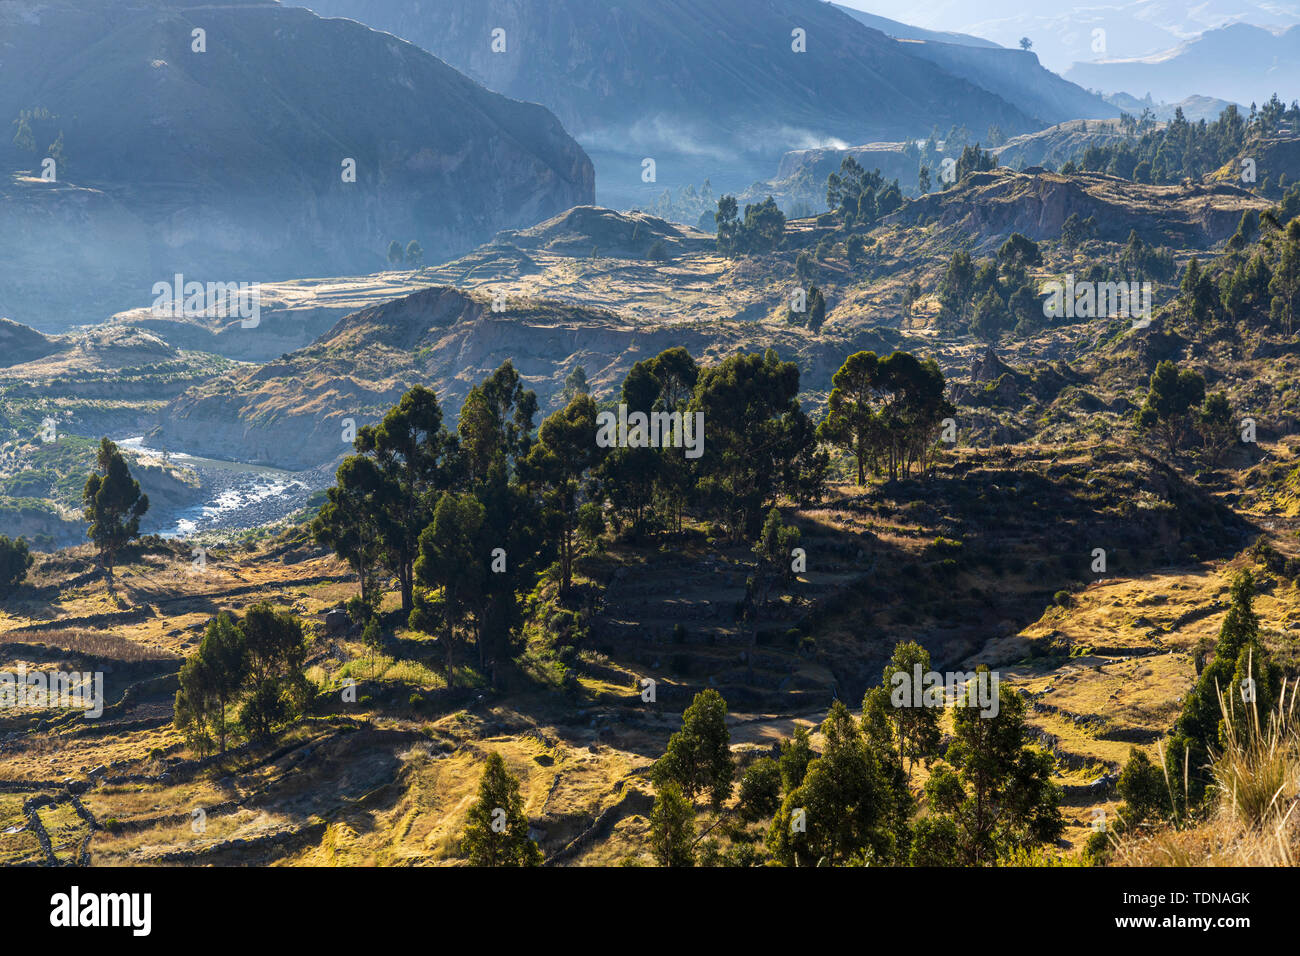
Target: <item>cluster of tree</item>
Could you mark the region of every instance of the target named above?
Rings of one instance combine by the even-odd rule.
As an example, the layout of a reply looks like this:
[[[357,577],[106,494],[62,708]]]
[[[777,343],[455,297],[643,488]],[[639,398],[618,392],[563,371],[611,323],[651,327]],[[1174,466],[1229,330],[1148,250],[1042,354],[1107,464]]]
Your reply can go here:
[[[378,424],[358,429],[354,454],[343,461],[312,526],[314,537],[349,562],[361,583],[361,618],[374,617],[381,597],[376,578],[382,569],[398,580],[402,611],[413,627],[442,636],[450,669],[454,644],[462,632],[471,635],[482,665],[507,645],[519,611],[517,595],[542,564],[554,525],[564,521],[566,537],[571,532],[573,487],[592,455],[595,407],[584,393],[545,423],[537,439],[532,433],[538,402],[509,361],[467,394],[455,435],[446,428],[436,394],[420,385],[412,388]],[[566,587],[570,552],[566,540]]]
[[[1021,333],[1035,330],[1043,324],[1043,303],[1029,276],[1029,270],[1043,263],[1038,244],[1016,232],[1004,242],[995,257],[977,262],[965,251],[955,252],[939,284],[940,324],[949,329],[967,331],[986,341],[996,341],[1005,331],[1014,330]]]
[[[0,534],[0,597],[5,597],[21,584],[34,561],[25,538],[20,537],[16,540]]]
[[[381,595],[377,576],[385,571],[399,582],[403,613],[412,627],[441,636],[451,670],[453,647],[463,634],[474,643],[480,667],[509,653],[520,619],[521,597],[553,562],[562,598],[568,598],[582,542],[596,539],[609,527],[636,540],[648,534],[681,532],[686,516],[710,523],[734,540],[756,540],[772,507],[783,496],[804,504],[821,498],[827,478],[831,443],[861,455],[860,466],[898,478],[929,466],[940,421],[953,410],[943,397],[944,379],[936,364],[899,352],[881,360],[862,352],[837,373],[832,410],[819,430],[799,404],[799,367],[774,353],[737,354],[703,369],[683,347],[634,363],[607,413],[630,424],[624,441],[598,441],[600,405],[587,393],[585,375],[570,375],[570,400],[532,431],[538,404],[509,361],[468,394],[454,435],[445,427],[437,397],[417,385],[378,424],[358,430],[355,454],[345,459],[312,526],[314,537],[349,563],[362,585],[355,603],[362,621],[375,617]],[[661,438],[649,442],[651,425]]]
[[[815,427],[798,402],[799,370],[795,363],[781,361],[775,352],[732,355],[717,365],[700,368],[685,349],[677,347],[632,366],[618,396],[629,418],[637,413],[666,422],[703,423],[698,458],[687,458],[682,447],[613,447],[592,462],[589,501],[606,507],[616,531],[629,530],[634,537],[654,531],[681,531],[684,514],[713,522],[735,540],[755,538],[769,508],[782,494],[803,502],[819,499],[826,479],[829,455],[817,445]]]
[[[670,189],[666,188],[645,210],[653,215],[671,221],[683,223],[700,223],[702,231],[712,231],[715,225],[714,217],[716,202],[710,180],[706,178],[701,186],[697,188],[693,183],[679,188],[675,197]]]
[[[824,295],[816,285],[812,285],[807,289],[801,310],[796,308],[793,302],[787,310],[787,320],[791,325],[806,327],[814,333],[819,333],[825,321],[827,305]],[[801,262],[807,255],[806,251],[799,254]]]
[[[957,157],[956,163],[966,171],[977,169],[987,170],[995,167],[991,155],[981,150],[979,144],[973,142],[973,133],[963,125],[953,125],[945,136],[934,126],[926,141],[917,147],[910,141],[905,144],[902,151],[905,156],[917,158],[918,164],[918,193],[927,193],[946,158]],[[985,138],[993,146],[999,145],[1003,135],[998,127],[991,126]]]
[[[1169,359],[1159,362],[1151,377],[1148,393],[1136,416],[1137,425],[1142,431],[1158,436],[1171,456],[1185,447],[1193,435],[1199,438],[1202,451],[1210,464],[1218,464],[1236,440],[1237,431],[1226,395],[1220,391],[1207,396],[1204,376],[1193,370],[1181,369]]]
[[[217,744],[224,753],[230,729],[237,728],[250,737],[265,737],[302,714],[310,697],[310,685],[304,673],[306,643],[300,622],[293,615],[262,602],[250,608],[241,621],[227,611],[210,621],[198,650],[181,667],[174,709],[174,723],[204,755]],[[237,722],[227,718],[232,708],[237,708]]]
[[[139,482],[132,477],[128,466],[117,445],[105,437],[101,441],[97,456],[97,471],[89,476],[83,490],[84,517],[89,523],[88,536],[98,549],[101,562],[111,580],[117,556],[121,549],[139,536],[140,520],[149,508],[148,496],[142,493]]]
[[[1180,108],[1176,109],[1173,120],[1159,129],[1151,122],[1130,121],[1126,126],[1132,138],[1109,144],[1088,146],[1061,167],[1063,174],[1080,170],[1109,173],[1135,182],[1159,184],[1176,183],[1187,177],[1197,179],[1220,168],[1238,157],[1248,140],[1273,134],[1285,124],[1294,129],[1300,118],[1300,105],[1293,102],[1288,108],[1275,94],[1261,109],[1252,104],[1249,116],[1243,117],[1236,105],[1229,105],[1214,122],[1188,122]],[[1266,175],[1258,182],[1260,191],[1266,195],[1281,195],[1286,186],[1283,173],[1274,181]]]
[[[897,179],[891,182],[885,180],[878,169],[868,172],[850,155],[843,157],[839,171],[828,176],[826,191],[826,203],[829,209],[840,213],[846,232],[854,229],[869,230],[880,219],[902,206],[904,198]]]
[[[833,377],[826,416],[817,429],[818,438],[845,451],[856,461],[857,484],[862,485],[867,474],[883,471],[893,480],[910,475],[914,466],[924,473],[931,465],[944,419],[956,413],[954,407],[945,397],[945,380],[934,359],[919,360],[909,353],[896,351],[883,359],[868,350],[850,355]]]
[[[1105,283],[1164,283],[1172,280],[1177,275],[1177,267],[1171,251],[1165,247],[1157,247],[1143,239],[1132,229],[1128,238],[1117,255],[1108,257],[1102,261],[1094,261],[1075,277],[1076,285],[1085,282],[1097,285]],[[1081,218],[1074,212],[1062,224],[1060,243],[1065,250],[1072,251],[1086,241],[1096,238],[1096,223],[1094,217]],[[1103,248],[1095,247],[1089,249],[1089,259],[1102,254]]]
[[[713,689],[698,693],[652,774],[658,792],[651,816],[651,848],[658,864],[666,866],[705,864],[751,865],[762,861],[763,853],[748,844],[747,825],[770,819],[763,842],[768,860],[781,865],[988,865],[1015,850],[1055,841],[1063,830],[1059,789],[1051,782],[1052,756],[1028,744],[1023,700],[1004,685],[999,686],[999,709],[995,715],[982,714],[974,699],[963,695],[952,706],[953,735],[940,760],[939,720],[944,708],[905,701],[897,707],[890,694],[896,672],[929,671],[929,653],[913,642],[897,646],[880,684],[866,693],[860,720],[837,700],[820,728],[825,743],[820,754],[814,751],[805,727],[781,743],[779,759],[763,758],[751,763],[740,778],[738,801],[725,808],[736,784],[724,699]],[[909,785],[913,761],[924,759],[932,769],[925,789],[927,812],[917,817],[917,800]],[[731,855],[720,856],[705,838],[720,826],[732,836]],[[704,796],[716,820],[697,834],[695,800]]]
[[[743,219],[739,218],[738,205],[734,196],[725,195],[719,199],[714,217],[717,230],[717,248],[722,254],[730,256],[764,254],[778,249],[783,245],[786,217],[771,196],[757,204],[746,204]]]
[[[391,240],[387,250],[387,260],[394,266],[399,266],[404,264],[413,269],[421,269],[424,264],[424,251],[420,243],[413,238],[403,247],[398,240]]]
[[[64,178],[67,162],[63,130],[57,122],[59,117],[42,106],[30,109],[21,109],[11,124],[16,129],[11,143],[19,150],[34,153],[38,152],[38,142],[49,141],[44,154],[56,161],[58,178]]]
[[[1291,218],[1284,229],[1277,211],[1263,213],[1257,220],[1249,213],[1243,214],[1242,224],[1229,242],[1227,253],[1210,268],[1203,268],[1195,257],[1189,262],[1180,284],[1180,302],[1187,314],[1201,322],[1231,320],[1256,328],[1273,328],[1289,336],[1295,331],[1297,313],[1300,309],[1300,218]]]

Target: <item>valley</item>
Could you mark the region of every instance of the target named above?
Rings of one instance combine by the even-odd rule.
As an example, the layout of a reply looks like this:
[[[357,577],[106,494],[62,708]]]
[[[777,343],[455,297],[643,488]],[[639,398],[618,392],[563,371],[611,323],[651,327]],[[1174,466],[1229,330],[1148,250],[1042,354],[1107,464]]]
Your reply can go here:
[[[1300,112],[1285,68],[1255,69],[1253,98],[1224,57],[1253,36],[1272,58],[1299,34],[1207,10],[1176,16],[1157,5],[1030,13],[853,8],[807,0],[318,0],[308,8],[266,0],[0,0],[0,348],[0,865],[19,867],[634,867],[1091,868],[1295,865],[1300,847]],[[1062,66],[1101,21],[1132,30],[1108,54]],[[96,707],[69,695],[69,673],[103,680]]]

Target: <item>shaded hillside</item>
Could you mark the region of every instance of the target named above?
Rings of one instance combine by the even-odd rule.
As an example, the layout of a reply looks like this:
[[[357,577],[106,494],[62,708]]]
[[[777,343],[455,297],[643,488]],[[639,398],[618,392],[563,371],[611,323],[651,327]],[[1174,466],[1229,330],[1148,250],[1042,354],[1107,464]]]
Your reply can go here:
[[[353,17],[416,43],[494,90],[549,106],[592,155],[600,169],[600,203],[615,206],[644,205],[666,185],[681,185],[711,176],[715,186],[735,190],[768,173],[769,163],[787,149],[837,140],[859,142],[924,135],[935,123],[944,129],[959,122],[981,132],[993,124],[1010,133],[1037,127],[1032,112],[951,74],[832,6],[815,0],[716,0],[556,0],[543,4],[522,4],[510,0],[317,0],[312,7],[325,15]],[[641,183],[643,157],[657,160],[657,185]],[[792,52],[792,29],[806,30],[807,54]],[[492,30],[505,30],[505,52],[492,52]]]
[[[390,240],[418,240],[430,261],[465,250],[503,228],[526,226],[593,197],[594,175],[589,159],[546,109],[495,95],[418,48],[350,21],[324,20],[305,10],[267,2],[195,7],[177,0],[129,0],[124,4],[0,4],[0,54],[8,80],[0,90],[0,119],[30,135],[2,138],[0,168],[40,171],[48,147],[59,141],[58,189],[31,177],[6,183],[0,225],[6,269],[0,311],[48,328],[68,319],[37,311],[44,290],[59,288],[66,247],[91,268],[81,308],[100,308],[100,282],[137,292],[104,311],[115,311],[146,295],[154,282],[178,272],[224,281],[376,268]],[[355,182],[344,182],[344,161],[355,160]],[[193,50],[195,29],[205,31],[203,52]]]
[[[1043,68],[1034,52],[1015,49],[990,49],[953,43],[911,41],[905,45],[910,53],[934,63],[942,69],[992,92],[1046,123],[1055,123],[1070,119],[1113,117],[1120,111],[1095,94]]]
[[[31,328],[7,319],[0,318],[0,367],[10,367],[43,358],[59,350],[59,345],[56,340],[42,334]]]

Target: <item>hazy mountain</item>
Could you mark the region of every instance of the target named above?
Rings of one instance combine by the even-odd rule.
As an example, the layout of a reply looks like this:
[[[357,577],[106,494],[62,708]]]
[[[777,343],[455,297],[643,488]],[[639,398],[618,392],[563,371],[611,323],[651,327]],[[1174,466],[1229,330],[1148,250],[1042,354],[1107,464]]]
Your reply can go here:
[[[1042,67],[1034,52],[1019,49],[985,48],[951,43],[903,41],[913,55],[927,59],[946,71],[976,84],[1015,104],[1046,123],[1057,123],[1072,119],[1114,117],[1120,111],[1100,97]]]
[[[1185,118],[1193,123],[1203,119],[1208,122],[1218,119],[1224,109],[1233,104],[1227,100],[1205,96],[1190,96],[1175,102],[1159,102],[1148,96],[1140,98],[1127,93],[1113,93],[1105,96],[1106,101],[1135,117],[1141,116],[1144,110],[1150,110],[1155,119],[1165,122],[1173,119],[1177,111],[1181,110]],[[1242,104],[1237,104],[1240,110]]]
[[[1300,23],[1300,4],[1290,0],[1215,0],[1193,4],[1168,0],[1132,0],[1102,4],[1080,3],[1075,0],[1043,0],[1029,5],[1019,0],[991,0],[977,4],[956,0],[844,0],[845,5],[867,9],[872,13],[932,30],[959,31],[1014,48],[1023,36],[1029,37],[1045,67],[1064,72],[1073,62],[1109,58],[1139,57],[1156,54],[1206,31],[1239,22],[1282,28]]]
[[[1278,33],[1243,23],[1209,31],[1197,38],[1158,55],[1139,59],[1116,59],[1076,63],[1065,75],[1079,84],[1109,92],[1126,92],[1138,97],[1149,94],[1157,99],[1176,101],[1195,94],[1224,98],[1246,104],[1265,102],[1275,91],[1286,103],[1300,97],[1300,25]]]
[[[138,304],[154,284],[179,272],[199,281],[240,281],[380,268],[389,240],[418,240],[430,261],[471,248],[503,228],[524,227],[593,198],[594,171],[585,153],[546,109],[494,94],[415,46],[353,22],[321,19],[304,9],[258,0],[209,6],[174,0],[15,2],[0,2],[0,117],[9,133],[0,139],[0,170],[19,170],[0,179],[1,313],[48,329]],[[54,153],[57,183],[41,180],[42,162]],[[350,162],[355,162],[355,182],[345,181]]]
[[[995,124],[1009,135],[1041,126],[1032,112],[959,78],[895,40],[819,0],[551,0],[537,3],[497,0],[311,0],[321,14],[354,17],[415,42],[492,89],[548,105],[591,154],[598,167],[598,198],[603,205],[645,205],[665,188],[712,178],[715,188],[735,190],[766,174],[786,149],[899,139],[962,123],[979,134]],[[644,183],[642,160],[656,160],[655,183]],[[806,54],[792,50],[794,30],[806,31]],[[503,29],[504,52],[493,52],[493,29]]]

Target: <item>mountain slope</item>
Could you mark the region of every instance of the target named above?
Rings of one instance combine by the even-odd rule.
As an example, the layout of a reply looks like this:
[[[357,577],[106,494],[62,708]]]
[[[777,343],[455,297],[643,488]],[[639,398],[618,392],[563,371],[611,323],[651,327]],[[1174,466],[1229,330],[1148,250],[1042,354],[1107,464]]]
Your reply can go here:
[[[321,19],[309,11],[260,0],[207,7],[171,0],[126,0],[124,4],[0,2],[0,55],[7,81],[0,85],[0,117],[10,129],[26,121],[32,136],[0,145],[0,168],[39,171],[49,145],[63,137],[57,185],[29,175],[0,185],[8,194],[0,234],[22,237],[9,249],[35,267],[74,237],[80,257],[120,266],[137,302],[157,282],[176,272],[208,273],[201,279],[244,280],[378,267],[390,239],[418,240],[432,260],[467,250],[503,228],[526,226],[593,198],[594,174],[589,159],[547,110],[489,92],[434,57],[405,42],[352,22]],[[93,248],[85,248],[101,213],[121,221]],[[51,324],[25,301],[0,303],[7,314]],[[90,189],[96,204],[67,192],[69,183]],[[355,162],[355,182],[345,181],[348,160]]]
[[[964,33],[924,29],[841,4],[833,3],[836,8],[867,26],[898,39],[957,44],[988,49],[1001,49],[1000,45],[992,41]]]
[[[930,60],[948,72],[994,93],[1048,124],[1072,119],[1116,116],[1118,111],[1097,96],[1043,68],[1036,54],[1021,49],[1007,48],[988,40],[962,33],[928,30],[895,21],[874,14],[835,4],[845,14],[869,27],[907,44],[908,53]]]
[[[817,0],[560,0],[527,4],[504,0],[317,0],[312,6],[323,14],[354,17],[415,42],[496,91],[548,105],[591,154],[600,168],[601,205],[643,205],[665,187],[711,177],[716,188],[739,189],[765,173],[784,150],[840,140],[847,142],[899,139],[962,123],[981,132],[995,124],[1009,134],[1038,127],[1029,112],[941,69],[884,34]],[[656,159],[656,185],[642,183],[642,158]],[[807,53],[793,52],[792,31],[805,30]],[[493,52],[492,30],[504,29],[505,51]]]
[[[1034,53],[1017,49],[991,49],[951,43],[909,41],[904,44],[913,55],[929,60],[953,75],[961,77],[1005,99],[1046,123],[1056,123],[1073,119],[1115,117],[1120,110],[1098,96],[1042,67]]]

